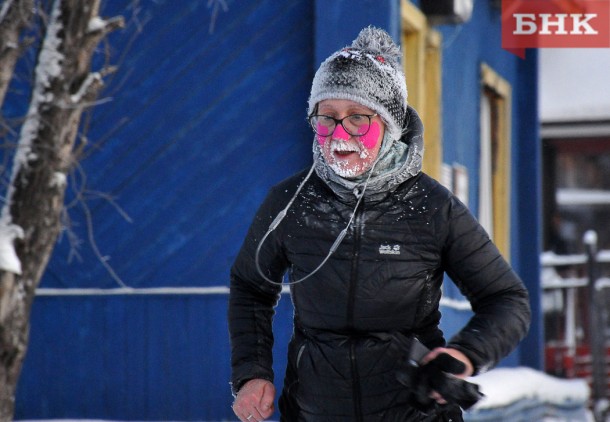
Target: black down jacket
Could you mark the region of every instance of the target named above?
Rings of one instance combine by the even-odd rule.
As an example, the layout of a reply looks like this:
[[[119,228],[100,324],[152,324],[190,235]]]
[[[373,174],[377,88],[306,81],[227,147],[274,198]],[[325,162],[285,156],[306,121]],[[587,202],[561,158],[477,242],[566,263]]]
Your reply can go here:
[[[485,232],[465,206],[433,178],[420,173],[377,202],[361,201],[346,236],[336,251],[320,270],[304,281],[291,286],[295,328],[289,347],[288,365],[280,405],[283,421],[385,421],[424,420],[424,416],[408,405],[406,389],[395,380],[413,335],[430,348],[446,345],[439,327],[441,288],[445,271],[470,302],[474,313],[468,324],[447,344],[467,354],[478,372],[492,367],[512,350],[525,335],[530,321],[528,294],[520,279],[502,257]],[[232,269],[229,313],[232,353],[232,386],[237,391],[245,381],[254,378],[272,379],[272,318],[281,288],[264,280],[255,269],[255,252],[272,221],[286,205],[305,176],[300,173],[273,188],[259,210]],[[283,221],[266,239],[260,250],[260,267],[268,278],[279,283],[287,270],[291,280],[298,280],[310,274],[324,260],[336,239],[351,217],[355,203],[342,202],[314,173],[289,209]]]

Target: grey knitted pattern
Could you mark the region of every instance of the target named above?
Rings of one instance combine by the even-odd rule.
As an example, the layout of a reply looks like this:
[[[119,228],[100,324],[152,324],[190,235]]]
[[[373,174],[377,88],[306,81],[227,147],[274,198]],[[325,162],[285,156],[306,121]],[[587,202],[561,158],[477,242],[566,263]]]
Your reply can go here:
[[[386,123],[391,138],[395,140],[400,139],[407,106],[407,89],[404,75],[399,61],[401,56],[400,49],[386,32],[379,28],[367,27],[361,31],[350,47],[345,48],[333,54],[323,62],[314,77],[308,107],[308,114],[312,113],[319,102],[326,99],[346,99],[354,101],[366,106],[378,113]]]

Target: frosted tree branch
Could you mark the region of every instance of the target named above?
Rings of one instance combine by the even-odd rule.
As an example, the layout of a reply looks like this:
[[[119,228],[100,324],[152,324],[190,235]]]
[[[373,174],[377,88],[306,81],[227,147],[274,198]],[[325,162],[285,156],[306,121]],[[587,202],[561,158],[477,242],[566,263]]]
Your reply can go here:
[[[82,200],[80,203],[84,213],[87,226],[88,240],[95,254],[99,261],[105,268],[112,278],[122,287],[128,287],[122,280],[114,270],[110,264],[108,263],[109,257],[102,255],[98,247],[94,234],[92,218],[90,211],[86,202]]]
[[[0,8],[0,23],[3,22],[7,15],[9,10],[13,3],[13,0],[7,0],[2,4],[2,8]]]
[[[222,8],[223,11],[226,12],[228,11],[228,6],[225,0],[208,0],[207,7],[208,9],[212,9],[209,31],[210,34],[214,33],[216,21],[220,9]]]

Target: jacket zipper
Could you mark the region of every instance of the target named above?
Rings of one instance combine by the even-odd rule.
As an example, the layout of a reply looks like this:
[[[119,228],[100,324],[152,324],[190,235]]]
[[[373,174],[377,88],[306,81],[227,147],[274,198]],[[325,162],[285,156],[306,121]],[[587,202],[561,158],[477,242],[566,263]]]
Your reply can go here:
[[[420,300],[417,306],[414,318],[414,325],[418,325],[420,322],[421,315],[427,304],[429,305],[431,302],[431,290],[429,284],[430,280],[432,277],[432,271],[427,271],[424,283],[423,289],[425,293],[425,297]]]
[[[359,251],[361,240],[361,226],[363,203],[356,211],[353,228],[354,232],[354,238],[353,257],[350,278],[350,283],[348,295],[347,321],[347,325],[350,329],[354,327],[354,314],[355,300],[358,276],[359,255]],[[355,420],[355,422],[362,422],[361,401],[361,397],[359,375],[355,349],[355,341],[353,338],[350,343],[350,360],[352,375],[352,383]]]
[[[354,235],[353,257],[352,262],[348,295],[347,312],[347,324],[348,328],[354,328],[354,314],[355,298],[358,278],[359,252],[361,241],[361,234],[362,206],[356,211],[353,227]]]
[[[354,392],[353,396],[354,402],[354,420],[357,422],[363,422],[363,419],[361,409],[361,400],[360,389],[359,374],[356,356],[355,351],[355,339],[351,339],[350,346],[350,358],[352,374],[352,387]]]

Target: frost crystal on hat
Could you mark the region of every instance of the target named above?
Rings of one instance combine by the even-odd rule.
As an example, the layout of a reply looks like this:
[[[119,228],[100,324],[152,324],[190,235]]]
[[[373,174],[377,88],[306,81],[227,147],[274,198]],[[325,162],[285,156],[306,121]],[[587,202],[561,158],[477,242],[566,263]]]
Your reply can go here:
[[[387,129],[391,138],[396,140],[400,138],[407,107],[407,89],[404,75],[400,64],[401,52],[388,33],[381,29],[369,26],[363,29],[350,46],[336,52],[326,59],[320,66],[314,77],[308,105],[308,114],[312,113],[319,102],[326,99],[347,99],[357,102],[370,108],[379,114],[387,124]]]

